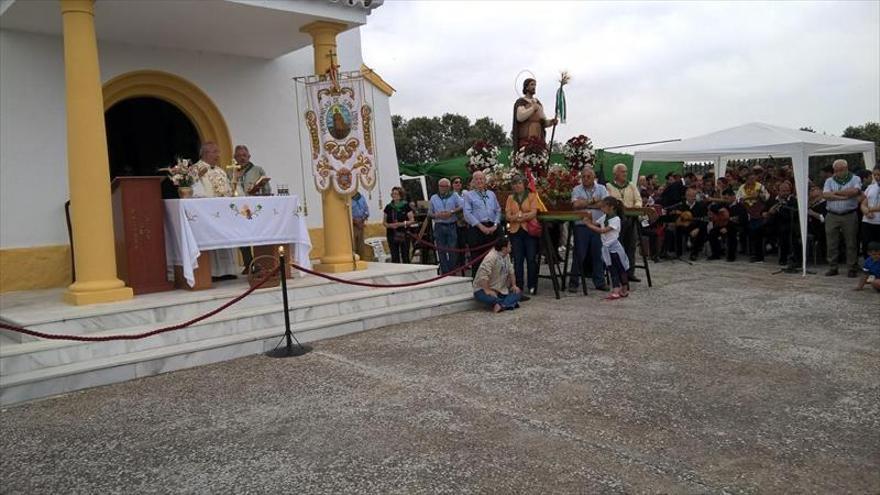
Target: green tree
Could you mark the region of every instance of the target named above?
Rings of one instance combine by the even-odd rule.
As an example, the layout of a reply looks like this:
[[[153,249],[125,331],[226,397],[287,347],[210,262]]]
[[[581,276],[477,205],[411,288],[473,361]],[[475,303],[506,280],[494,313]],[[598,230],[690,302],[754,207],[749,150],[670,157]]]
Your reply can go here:
[[[442,152],[444,140],[444,134],[443,125],[439,117],[417,117],[407,121],[405,127],[405,134],[411,140],[412,146],[412,159],[409,163],[423,163],[434,162],[438,160]]]
[[[456,114],[445,113],[440,120],[442,126],[443,140],[440,155],[441,160],[463,155],[470,145],[469,138],[471,125],[468,117]]]
[[[808,126],[804,126],[806,127],[802,127],[798,130],[814,133],[815,133],[815,130]]]
[[[869,141],[873,141],[878,146],[880,146],[880,123],[876,122],[869,122],[860,126],[850,126],[845,129],[842,135],[843,137]]]
[[[482,140],[499,147],[505,146],[510,143],[510,139],[508,135],[500,124],[496,123],[489,117],[483,117],[475,121],[471,127],[469,139],[471,143],[480,140]]]
[[[483,140],[500,147],[510,143],[504,128],[487,117],[477,119],[472,125],[468,117],[456,114],[447,113],[440,117],[416,117],[408,120],[398,115],[392,115],[391,120],[399,164],[412,164],[429,163],[465,155],[467,149],[477,140]]]

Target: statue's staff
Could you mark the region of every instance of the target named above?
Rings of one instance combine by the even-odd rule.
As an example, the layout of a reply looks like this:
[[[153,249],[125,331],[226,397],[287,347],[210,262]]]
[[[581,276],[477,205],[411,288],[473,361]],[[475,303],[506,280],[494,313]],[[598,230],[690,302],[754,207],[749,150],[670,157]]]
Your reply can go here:
[[[562,71],[560,76],[559,83],[560,83],[556,93],[556,101],[554,122],[551,133],[551,138],[548,145],[548,156],[552,151],[552,147],[554,140],[557,123],[565,123],[567,114],[565,95],[563,87],[570,82],[570,74],[566,71]]]

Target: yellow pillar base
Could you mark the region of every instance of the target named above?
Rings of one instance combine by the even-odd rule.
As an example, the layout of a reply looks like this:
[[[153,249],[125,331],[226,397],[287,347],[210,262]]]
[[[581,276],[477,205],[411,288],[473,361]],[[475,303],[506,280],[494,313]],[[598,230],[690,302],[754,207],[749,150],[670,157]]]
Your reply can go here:
[[[86,305],[127,300],[133,298],[133,292],[131,288],[122,286],[118,288],[84,291],[76,291],[69,288],[63,295],[64,301],[70,304],[77,305]]]
[[[341,273],[346,272],[366,270],[368,266],[367,262],[359,260],[355,262],[349,260],[348,262],[330,263],[324,262],[314,265],[314,270],[324,273]]]

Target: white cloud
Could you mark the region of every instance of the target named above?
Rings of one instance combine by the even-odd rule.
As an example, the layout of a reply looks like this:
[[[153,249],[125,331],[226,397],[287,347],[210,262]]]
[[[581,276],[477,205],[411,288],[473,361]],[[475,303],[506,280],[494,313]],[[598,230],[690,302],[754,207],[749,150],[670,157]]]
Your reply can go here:
[[[459,113],[474,118],[488,115],[509,129],[516,73],[528,68],[539,77],[539,98],[551,107],[559,70],[568,69],[574,77],[566,91],[570,119],[556,133],[562,140],[582,132],[591,136],[598,147],[695,135],[756,120],[789,127],[811,126],[819,132],[840,133],[846,126],[880,120],[880,2],[667,2],[386,1],[362,28],[364,60],[398,90],[392,99],[392,112],[408,117]]]

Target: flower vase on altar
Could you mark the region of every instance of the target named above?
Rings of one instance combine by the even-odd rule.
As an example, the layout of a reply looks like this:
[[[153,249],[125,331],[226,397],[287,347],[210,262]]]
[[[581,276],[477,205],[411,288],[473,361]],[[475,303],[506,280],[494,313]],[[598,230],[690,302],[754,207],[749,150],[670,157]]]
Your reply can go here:
[[[181,186],[183,187],[178,187],[178,192],[179,198],[183,199],[192,198],[193,196],[193,191],[192,187],[186,186]]]

